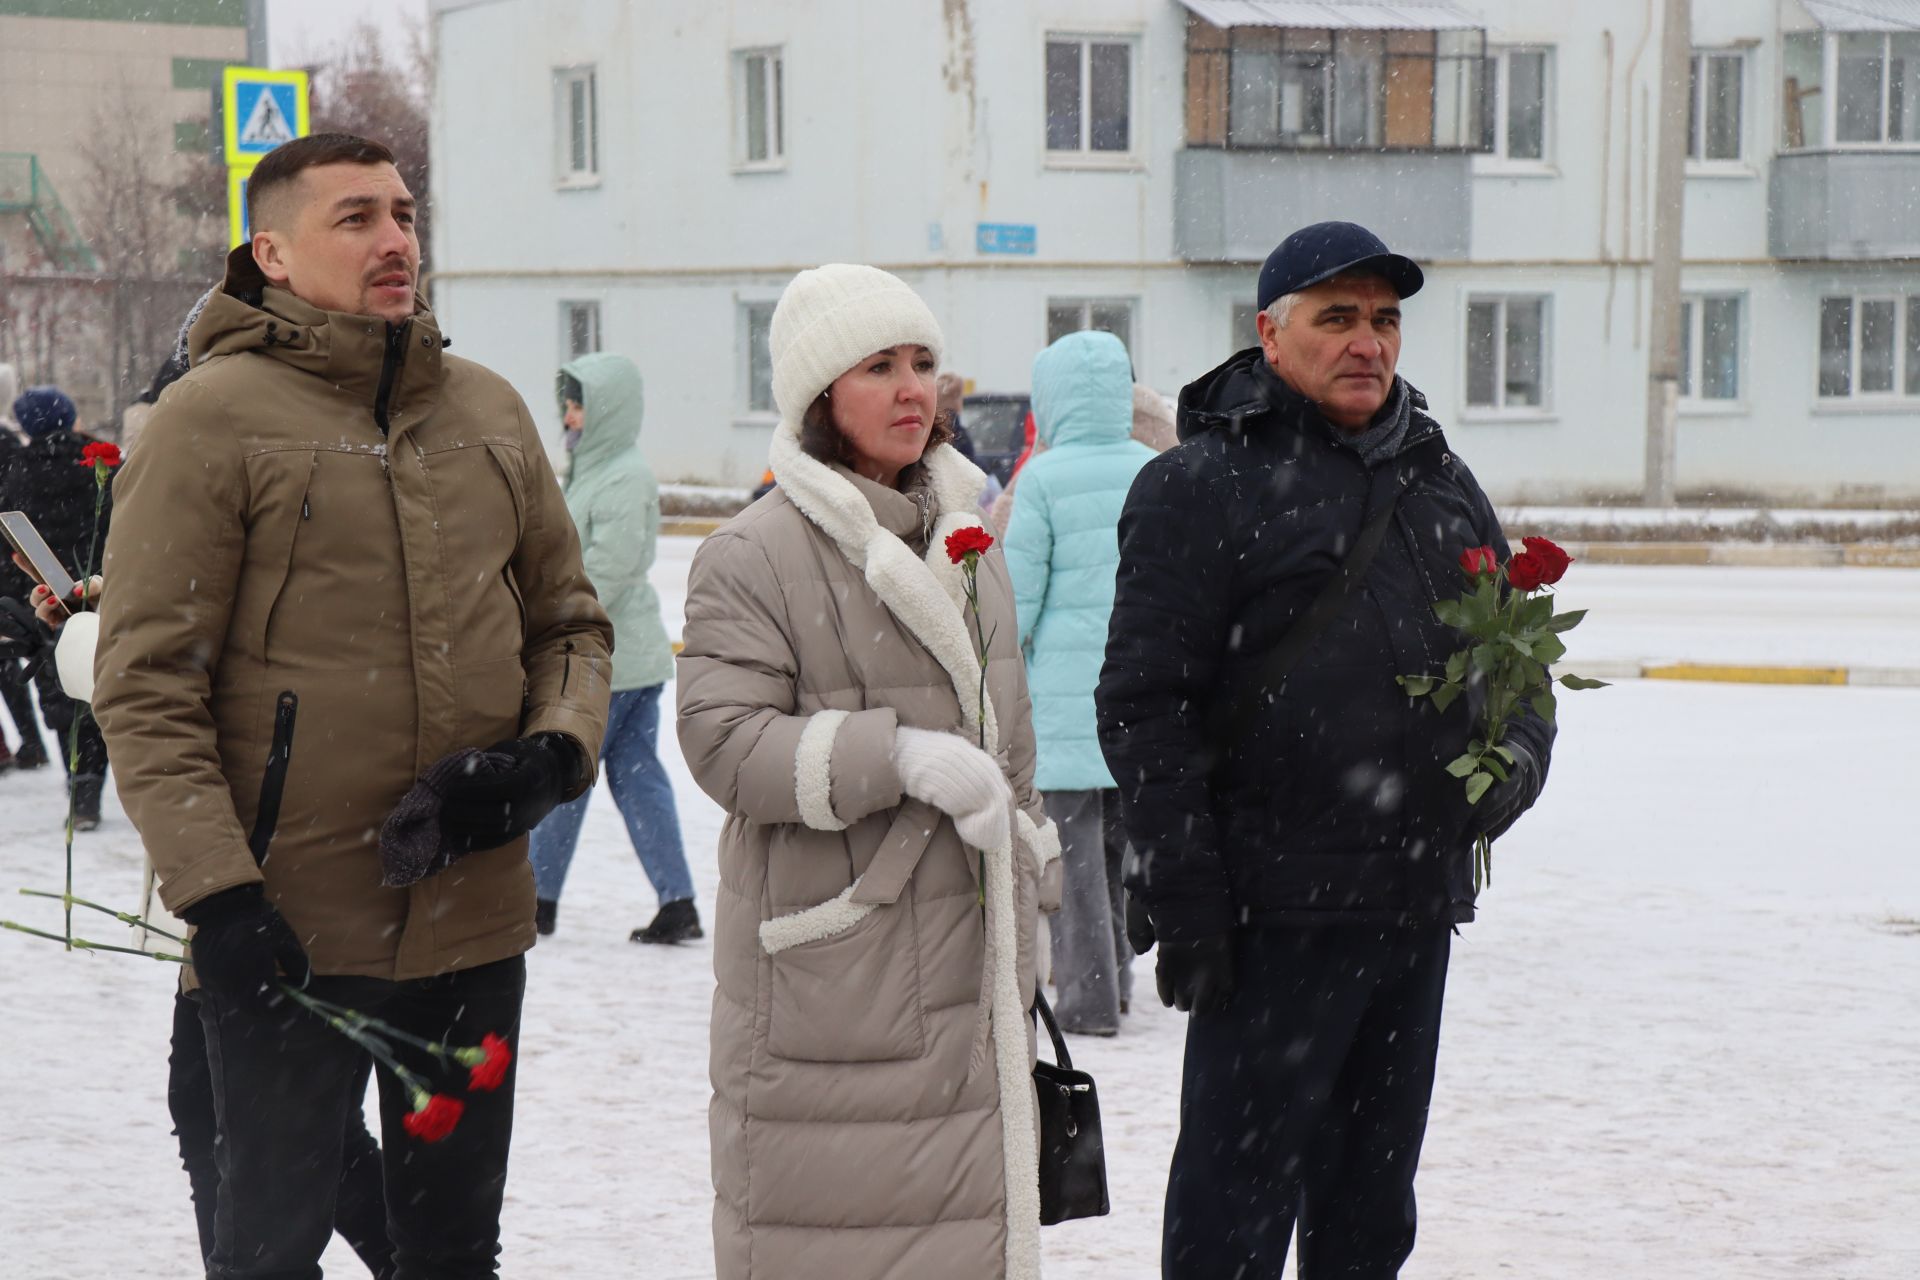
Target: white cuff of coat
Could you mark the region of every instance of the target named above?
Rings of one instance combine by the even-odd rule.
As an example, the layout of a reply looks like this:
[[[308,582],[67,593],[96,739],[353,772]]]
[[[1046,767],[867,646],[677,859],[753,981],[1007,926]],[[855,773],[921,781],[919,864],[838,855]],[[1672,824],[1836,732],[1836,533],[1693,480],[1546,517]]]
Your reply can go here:
[[[796,749],[795,766],[796,799],[802,822],[811,829],[826,831],[842,831],[852,824],[838,818],[832,807],[832,753],[837,732],[851,714],[843,710],[823,710],[812,715],[802,732]]]

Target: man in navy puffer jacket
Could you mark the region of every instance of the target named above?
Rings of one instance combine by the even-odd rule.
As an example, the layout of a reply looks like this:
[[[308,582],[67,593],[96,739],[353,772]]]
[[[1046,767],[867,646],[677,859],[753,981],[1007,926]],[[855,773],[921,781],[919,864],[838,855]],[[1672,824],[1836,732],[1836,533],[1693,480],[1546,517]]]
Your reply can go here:
[[[1464,750],[1482,701],[1471,692],[1444,713],[1398,689],[1396,675],[1437,671],[1464,639],[1434,617],[1433,602],[1463,593],[1459,554],[1476,545],[1507,549],[1491,504],[1396,369],[1403,300],[1422,286],[1420,268],[1353,223],[1321,223],[1290,235],[1264,265],[1258,291],[1260,341],[1182,391],[1178,446],[1146,466],[1131,491],[1120,527],[1121,565],[1098,701],[1101,741],[1123,799],[1136,861],[1129,875],[1130,925],[1142,947],[1156,934],[1161,998],[1191,1012],[1178,1139],[1163,1222],[1165,1277],[1279,1277],[1297,1216],[1304,1274],[1392,1278],[1412,1249],[1415,1225],[1413,1184],[1433,1081],[1451,931],[1474,914],[1470,846],[1482,831],[1498,836],[1540,794],[1553,727],[1531,716],[1509,730],[1517,769],[1475,807],[1444,766]],[[1377,468],[1417,471],[1364,578],[1279,685],[1223,736],[1220,706],[1261,683],[1263,662],[1340,566],[1358,536]]]

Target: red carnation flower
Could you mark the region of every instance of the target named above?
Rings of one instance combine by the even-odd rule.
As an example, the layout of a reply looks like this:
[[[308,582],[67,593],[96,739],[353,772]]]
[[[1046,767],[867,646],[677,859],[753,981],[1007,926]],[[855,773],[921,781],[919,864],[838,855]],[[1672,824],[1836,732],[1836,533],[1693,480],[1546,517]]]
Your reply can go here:
[[[1483,575],[1494,575],[1498,570],[1498,559],[1492,547],[1484,545],[1467,549],[1459,558],[1460,567],[1468,576],[1477,578]]]
[[[1507,566],[1507,580],[1514,589],[1524,592],[1531,592],[1539,589],[1547,580],[1547,565],[1529,550],[1513,556]]]
[[[952,562],[956,564],[962,564],[969,555],[976,555],[986,552],[995,543],[992,536],[981,526],[970,526],[958,530],[947,537],[945,544],[946,550]]]
[[[86,445],[83,449],[80,465],[91,468],[100,465],[110,468],[119,465],[122,460],[122,453],[117,445],[105,442],[96,442]]]
[[[470,1050],[459,1055],[463,1064],[470,1066],[469,1090],[475,1092],[490,1092],[500,1087],[504,1082],[507,1071],[513,1060],[511,1048],[506,1040],[492,1033],[485,1033],[478,1051]],[[478,1061],[469,1060],[477,1054]]]
[[[441,1094],[428,1095],[422,1091],[415,1094],[415,1109],[403,1118],[403,1127],[408,1134],[428,1143],[443,1140],[453,1132],[464,1111],[464,1104],[458,1100]]]
[[[1574,560],[1561,547],[1544,537],[1531,536],[1523,539],[1525,551],[1541,563],[1544,570],[1543,582],[1549,586],[1558,583]]]

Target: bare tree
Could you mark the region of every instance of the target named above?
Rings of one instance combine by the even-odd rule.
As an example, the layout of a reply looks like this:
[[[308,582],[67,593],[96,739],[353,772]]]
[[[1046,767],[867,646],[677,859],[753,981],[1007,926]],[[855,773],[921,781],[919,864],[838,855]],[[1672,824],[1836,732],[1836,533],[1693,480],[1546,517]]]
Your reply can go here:
[[[411,22],[404,44],[397,48],[382,40],[380,29],[364,20],[341,42],[310,66],[312,131],[339,131],[379,140],[394,153],[398,172],[418,201],[417,227],[424,256],[428,248],[431,211],[428,142],[433,70],[431,52],[423,24]]]

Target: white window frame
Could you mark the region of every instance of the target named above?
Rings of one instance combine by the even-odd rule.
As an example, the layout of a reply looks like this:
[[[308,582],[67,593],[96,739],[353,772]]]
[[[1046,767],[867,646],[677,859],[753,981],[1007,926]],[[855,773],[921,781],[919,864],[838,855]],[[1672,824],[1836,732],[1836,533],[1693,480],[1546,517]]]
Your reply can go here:
[[[556,186],[561,189],[580,189],[596,187],[602,182],[599,162],[601,147],[597,93],[597,69],[595,63],[554,67],[552,74],[554,90],[554,157]],[[587,120],[585,131],[586,166],[582,169],[574,164],[573,145],[575,120],[572,107],[573,89],[576,84],[584,84]]]
[[[1558,172],[1555,135],[1557,127],[1557,51],[1555,46],[1542,43],[1504,46],[1488,46],[1488,61],[1493,64],[1494,86],[1489,110],[1493,127],[1493,145],[1490,150],[1473,154],[1476,172],[1523,176],[1556,176]],[[1508,121],[1511,80],[1511,54],[1543,54],[1542,85],[1542,155],[1538,158],[1514,158],[1509,155]]]
[[[770,351],[766,382],[769,400],[765,406],[756,406],[753,401],[754,382],[753,317],[756,312],[764,312],[770,337],[771,319],[778,299],[772,297],[742,296],[736,299],[737,329],[739,341],[738,390],[738,420],[759,422],[778,418],[778,407],[773,398],[773,384]]]
[[[1078,169],[1138,169],[1144,167],[1145,95],[1141,86],[1144,67],[1144,32],[1138,28],[1078,28],[1042,31],[1040,46],[1039,73],[1039,142],[1044,165],[1049,168]],[[1090,149],[1092,121],[1091,103],[1092,87],[1090,46],[1094,44],[1120,44],[1128,49],[1128,148],[1123,151],[1096,151]],[[1080,145],[1076,148],[1055,150],[1048,145],[1048,91],[1047,46],[1055,42],[1078,42],[1081,53]]]
[[[599,299],[566,298],[559,301],[560,350],[563,364],[585,354],[597,353],[603,350],[602,308]],[[583,350],[576,350],[573,341],[575,314],[586,315],[588,323],[589,345]]]
[[[1897,142],[1886,140],[1889,102],[1892,85],[1890,62],[1890,42],[1894,35],[1914,34],[1910,32],[1850,32],[1823,31],[1818,33],[1820,39],[1822,84],[1818,106],[1821,124],[1820,137],[1798,148],[1784,146],[1784,127],[1780,131],[1783,136],[1781,151],[1785,153],[1823,151],[1920,151],[1920,136]],[[1841,36],[1848,34],[1878,35],[1882,38],[1880,124],[1882,139],[1878,141],[1839,141],[1837,137],[1838,123],[1838,49]]]
[[[1814,331],[1813,394],[1816,409],[1909,407],[1920,401],[1920,396],[1906,391],[1911,372],[1909,368],[1908,336],[1912,302],[1919,294],[1873,290],[1861,292],[1838,289],[1821,291],[1816,298]],[[1888,392],[1863,392],[1859,390],[1862,352],[1862,325],[1860,317],[1863,304],[1888,301],[1893,304],[1893,387]],[[1836,299],[1847,299],[1852,308],[1849,330],[1849,389],[1845,395],[1826,395],[1820,391],[1820,318],[1825,302]]]
[[[1092,307],[1124,307],[1128,315],[1128,333],[1121,339],[1135,368],[1142,367],[1137,345],[1142,337],[1141,314],[1141,299],[1136,295],[1089,295],[1048,296],[1044,299],[1042,336],[1045,340],[1050,326],[1048,320],[1050,313],[1057,308],[1076,307],[1080,309],[1082,322],[1079,328],[1068,332],[1098,331],[1090,323]]]
[[[1556,319],[1553,293],[1546,290],[1512,289],[1495,291],[1481,290],[1464,293],[1461,308],[1461,418],[1465,420],[1534,421],[1548,420],[1556,417],[1554,363]],[[1506,308],[1511,301],[1540,301],[1541,305],[1541,403],[1537,405],[1508,405],[1506,397]],[[1471,306],[1485,303],[1498,304],[1494,348],[1496,404],[1473,404],[1468,401],[1472,377],[1466,363],[1470,348]]]
[[[1713,414],[1745,412],[1747,398],[1749,317],[1750,309],[1747,294],[1740,290],[1720,289],[1685,293],[1682,298],[1685,333],[1683,352],[1687,360],[1679,402],[1681,408],[1691,414]],[[1704,383],[1704,302],[1730,300],[1736,304],[1738,329],[1735,351],[1735,394],[1732,398],[1707,397],[1701,394]]]
[[[787,169],[784,57],[784,46],[766,45],[732,50],[733,150],[733,167],[736,172],[775,172]],[[757,159],[750,156],[750,79],[758,75],[769,115],[763,123],[767,144],[767,155]]]
[[[1697,58],[1702,69],[1697,81],[1690,81],[1690,120],[1698,123],[1699,137],[1688,136],[1686,171],[1690,176],[1758,176],[1749,159],[1752,147],[1751,134],[1753,68],[1746,49],[1738,47],[1703,47],[1690,50],[1690,67]],[[1714,59],[1733,59],[1740,65],[1740,82],[1738,154],[1735,158],[1707,159],[1704,154],[1707,131],[1708,86],[1712,80],[1707,64]]]

